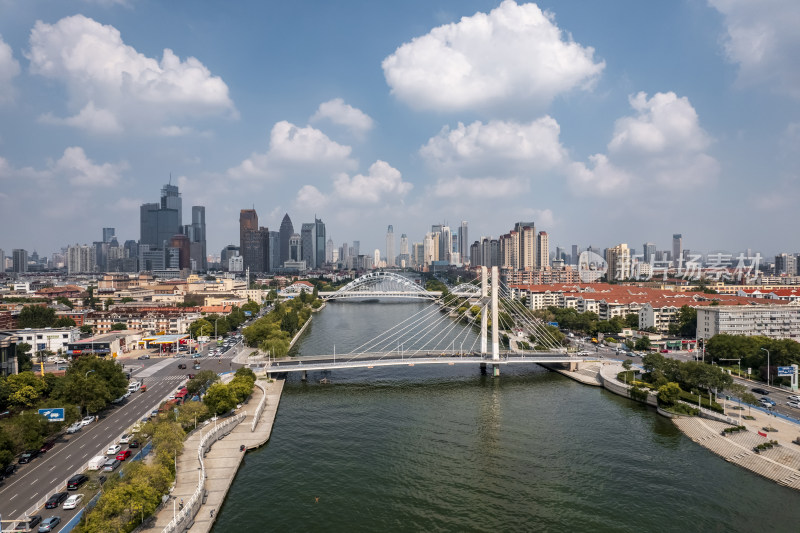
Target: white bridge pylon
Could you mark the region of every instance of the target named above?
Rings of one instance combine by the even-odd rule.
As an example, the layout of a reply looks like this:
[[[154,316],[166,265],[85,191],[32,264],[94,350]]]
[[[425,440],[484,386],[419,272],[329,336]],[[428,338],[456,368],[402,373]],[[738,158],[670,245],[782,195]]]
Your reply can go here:
[[[335,292],[325,293],[319,293],[320,297],[325,300],[356,298],[409,298],[434,300],[442,296],[440,291],[428,291],[410,279],[394,272],[376,271],[364,275],[354,280]]]

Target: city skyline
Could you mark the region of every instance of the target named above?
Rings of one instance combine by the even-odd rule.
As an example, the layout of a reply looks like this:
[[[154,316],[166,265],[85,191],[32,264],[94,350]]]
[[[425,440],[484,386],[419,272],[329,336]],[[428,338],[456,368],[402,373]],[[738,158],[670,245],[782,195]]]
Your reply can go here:
[[[740,0],[654,4],[467,1],[411,2],[398,5],[239,2],[222,21],[215,10],[183,0],[164,5],[144,1],[0,2],[0,199],[1,249],[51,254],[70,244],[100,240],[102,228],[115,228],[119,242],[138,238],[138,210],[173,176],[187,206],[205,206],[207,251],[214,253],[237,241],[239,210],[254,204],[261,206],[260,225],[276,230],[288,211],[300,221],[324,219],[334,242],[360,240],[365,250],[384,249],[387,226],[418,244],[436,221],[470,221],[470,244],[483,236],[500,237],[514,220],[531,220],[548,232],[550,249],[644,243],[671,250],[670,236],[681,233],[683,248],[705,252],[751,248],[768,257],[800,248],[790,232],[793,206],[800,196],[796,172],[800,129],[796,32],[790,22],[800,15],[798,3],[778,0],[759,10]]]

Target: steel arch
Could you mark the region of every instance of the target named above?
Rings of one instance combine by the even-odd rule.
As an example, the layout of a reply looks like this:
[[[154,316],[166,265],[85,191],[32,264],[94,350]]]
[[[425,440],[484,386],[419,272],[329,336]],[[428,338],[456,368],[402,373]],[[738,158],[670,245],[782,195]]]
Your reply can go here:
[[[362,297],[379,297],[383,295],[394,297],[436,299],[438,294],[427,291],[406,277],[392,272],[376,271],[364,275],[354,280],[327,297],[326,299]]]

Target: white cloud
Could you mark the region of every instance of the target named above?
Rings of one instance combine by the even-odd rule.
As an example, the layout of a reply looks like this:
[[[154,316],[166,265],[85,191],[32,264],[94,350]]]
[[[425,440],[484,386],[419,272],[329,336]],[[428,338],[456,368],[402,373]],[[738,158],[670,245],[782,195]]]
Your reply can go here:
[[[800,67],[797,60],[800,55],[800,3],[795,0],[763,0],[756,2],[749,0],[709,0],[710,5],[722,13],[727,33],[723,40],[724,49],[728,59],[739,65],[739,81],[746,85],[764,84],[772,87],[779,92],[788,94],[796,98],[800,97]]]
[[[497,178],[493,177],[468,179],[460,177],[441,179],[433,186],[432,192],[436,197],[484,199],[490,198],[513,197],[528,192],[529,188],[528,182],[518,178]]]
[[[296,198],[296,205],[301,207],[306,210],[315,210],[324,208],[328,203],[327,197],[315,187],[312,185],[304,185],[298,192]]]
[[[555,24],[552,14],[544,12],[534,3],[519,5],[512,0],[506,0],[488,14],[480,13],[433,29],[427,34],[402,45],[381,63],[386,80],[393,94],[413,108],[451,111],[493,108],[506,105],[547,104],[556,96],[577,87],[590,88],[604,67],[604,62],[594,63],[594,50],[574,42]]]
[[[125,162],[117,164],[105,163],[101,165],[97,165],[90,159],[86,155],[82,147],[70,147],[65,150],[63,155],[52,167],[53,172],[58,176],[66,177],[72,186],[107,187],[117,184],[121,179],[121,173],[129,167]]]
[[[314,122],[326,119],[336,124],[341,125],[347,128],[357,135],[362,135],[373,128],[374,122],[372,118],[364,112],[345,103],[342,98],[336,98],[321,104],[315,114],[311,117],[310,121]]]
[[[192,119],[199,116],[217,115],[236,116],[236,111],[228,94],[228,88],[221,78],[215,76],[196,58],[190,57],[183,61],[168,49],[164,50],[161,61],[147,57],[123,42],[119,31],[111,25],[103,25],[80,14],[64,18],[51,25],[37,20],[30,37],[30,50],[27,55],[32,73],[63,82],[67,87],[71,108],[81,110],[76,116],[62,119],[62,123],[106,134],[115,123],[149,128],[165,119]],[[56,122],[52,116],[44,121]]]
[[[431,138],[419,151],[424,160],[440,173],[464,175],[470,174],[475,175],[508,175],[544,171],[561,165],[567,156],[559,140],[560,128],[557,122],[549,116],[545,116],[529,123],[523,124],[510,121],[491,121],[485,124],[477,121],[467,126],[461,123],[453,130],[446,126],[436,136]]]
[[[351,178],[344,174],[337,176],[334,180],[334,191],[337,197],[345,201],[360,204],[375,204],[402,200],[414,185],[403,181],[401,173],[386,162],[379,160],[370,166],[368,175],[357,174]]]
[[[63,125],[75,127],[99,133],[117,133],[123,130],[115,116],[111,111],[104,109],[99,109],[95,108],[94,103],[90,101],[77,115],[65,118],[55,117],[51,113],[47,113],[39,117],[39,122],[50,124]]]
[[[589,157],[591,168],[581,162],[575,162],[570,164],[567,169],[567,177],[574,194],[587,196],[596,195],[608,195],[623,192],[632,179],[631,175],[623,169],[617,167],[610,163],[608,157],[602,154],[596,154]]]
[[[2,39],[2,35],[0,35],[0,104],[11,102],[14,96],[12,81],[20,72],[20,68],[19,64],[14,57],[11,47]]]

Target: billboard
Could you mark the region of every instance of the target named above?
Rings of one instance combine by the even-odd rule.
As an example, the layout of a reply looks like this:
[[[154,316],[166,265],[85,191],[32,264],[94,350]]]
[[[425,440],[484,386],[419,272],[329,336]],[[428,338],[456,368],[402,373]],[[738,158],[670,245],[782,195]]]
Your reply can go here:
[[[50,422],[61,422],[65,420],[64,408],[51,408],[47,409],[39,409],[38,413],[46,418]]]
[[[793,376],[794,374],[794,368],[791,366],[781,366],[777,367],[777,375],[780,376]]]

